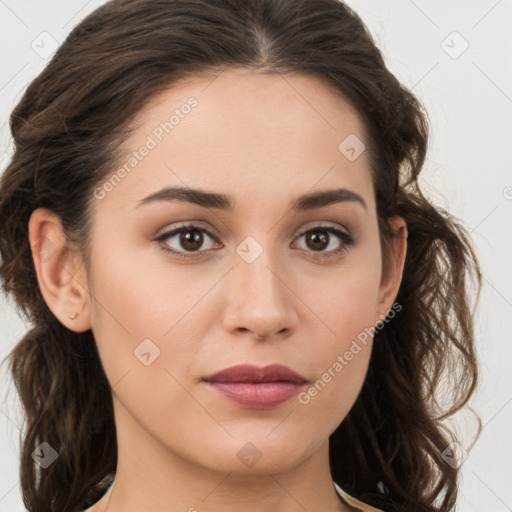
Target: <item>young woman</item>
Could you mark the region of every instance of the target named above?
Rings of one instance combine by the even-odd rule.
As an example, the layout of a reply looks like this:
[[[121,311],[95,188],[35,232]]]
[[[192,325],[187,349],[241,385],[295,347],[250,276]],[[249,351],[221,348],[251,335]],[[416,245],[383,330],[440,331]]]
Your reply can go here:
[[[30,511],[269,511],[452,511],[456,504],[457,466],[446,454],[455,438],[441,423],[465,404],[476,386],[477,373],[468,286],[470,277],[480,284],[479,267],[464,227],[450,214],[427,201],[417,184],[427,149],[428,126],[420,103],[389,71],[360,17],[338,0],[112,0],[99,8],[74,29],[43,72],[31,83],[10,118],[15,151],[0,183],[0,272],[5,292],[10,293],[34,325],[10,355],[11,370],[26,413],[20,473],[24,503]]]

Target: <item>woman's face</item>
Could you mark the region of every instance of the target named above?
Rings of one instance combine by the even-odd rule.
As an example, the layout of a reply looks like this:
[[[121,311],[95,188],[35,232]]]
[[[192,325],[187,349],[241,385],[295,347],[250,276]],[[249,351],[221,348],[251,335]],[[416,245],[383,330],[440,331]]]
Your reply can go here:
[[[245,70],[230,70],[211,78],[186,79],[152,100],[136,120],[135,130],[126,144],[125,158],[94,191],[89,300],[87,311],[107,377],[112,385],[119,446],[138,462],[164,453],[212,470],[248,472],[275,472],[297,465],[327,447],[327,439],[348,413],[362,386],[371,353],[371,337],[360,335],[375,325],[392,305],[394,295],[381,300],[385,290],[397,290],[383,281],[375,202],[363,125],[349,105],[316,79],[298,75],[267,75]],[[238,365],[268,366],[284,365],[303,378],[295,381],[281,372],[265,374],[239,371],[226,378],[208,378],[222,370]]]

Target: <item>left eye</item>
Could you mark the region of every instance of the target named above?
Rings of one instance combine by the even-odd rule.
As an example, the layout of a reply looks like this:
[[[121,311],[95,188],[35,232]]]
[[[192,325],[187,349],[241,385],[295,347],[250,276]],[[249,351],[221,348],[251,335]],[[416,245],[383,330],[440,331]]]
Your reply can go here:
[[[333,228],[313,228],[300,235],[299,239],[305,236],[305,243],[309,245],[301,248],[306,249],[311,249],[314,251],[326,251],[336,249],[339,245],[339,233],[334,233],[336,237],[331,236],[334,230]]]
[[[349,246],[353,244],[353,239],[349,234],[331,226],[317,226],[302,233],[299,238],[305,237],[306,244],[310,244],[308,248],[313,249],[314,252],[325,252],[331,254],[336,254],[343,250],[347,250]],[[340,240],[342,244],[340,248],[339,244]],[[326,254],[322,256],[328,256]]]

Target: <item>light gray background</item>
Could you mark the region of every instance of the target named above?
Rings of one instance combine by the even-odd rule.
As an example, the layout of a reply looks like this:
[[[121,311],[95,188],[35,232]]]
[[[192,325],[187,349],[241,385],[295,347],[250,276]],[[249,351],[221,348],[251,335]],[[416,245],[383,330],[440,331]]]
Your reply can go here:
[[[438,204],[463,219],[471,233],[484,273],[484,285],[476,325],[482,382],[472,404],[481,416],[484,427],[481,436],[463,465],[459,511],[499,512],[512,511],[511,463],[512,459],[511,421],[512,417],[512,345],[511,335],[512,301],[511,229],[512,191],[511,153],[512,137],[512,75],[510,52],[512,45],[512,0],[349,0],[348,4],[358,12],[369,26],[391,69],[405,85],[420,97],[429,113],[432,130],[429,158],[424,173],[423,183],[426,194]],[[27,85],[42,70],[54,48],[82,18],[104,2],[100,0],[0,0],[0,170],[4,168],[11,151],[7,117]],[[24,510],[19,492],[18,467],[18,436],[22,420],[12,382],[3,371],[0,375],[2,386],[0,409],[0,512],[15,512]],[[23,334],[26,327],[4,297],[0,295],[0,358],[4,358]],[[456,422],[462,436],[462,447],[468,447],[474,434],[474,424],[466,413]]]

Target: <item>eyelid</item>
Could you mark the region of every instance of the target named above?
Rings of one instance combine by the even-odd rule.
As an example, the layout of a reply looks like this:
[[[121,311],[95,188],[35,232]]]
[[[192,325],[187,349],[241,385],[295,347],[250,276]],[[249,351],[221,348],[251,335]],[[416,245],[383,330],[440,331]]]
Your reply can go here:
[[[297,233],[294,238],[296,238],[305,234],[312,230],[324,228],[325,229],[333,229],[342,232],[348,236],[351,236],[351,231],[346,227],[342,225],[337,223],[333,223],[329,221],[321,222],[323,221],[311,221],[310,227],[302,228]]]

